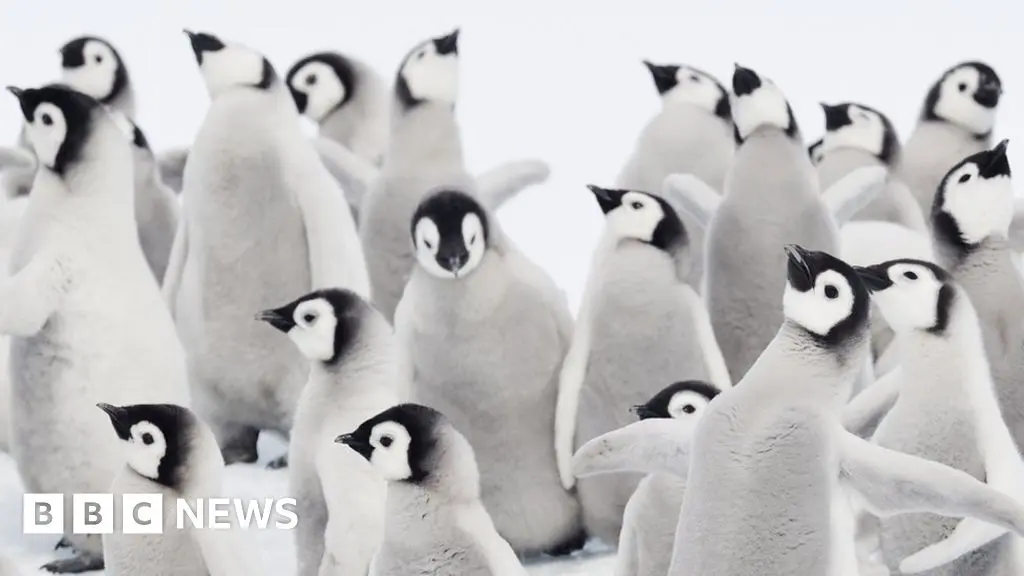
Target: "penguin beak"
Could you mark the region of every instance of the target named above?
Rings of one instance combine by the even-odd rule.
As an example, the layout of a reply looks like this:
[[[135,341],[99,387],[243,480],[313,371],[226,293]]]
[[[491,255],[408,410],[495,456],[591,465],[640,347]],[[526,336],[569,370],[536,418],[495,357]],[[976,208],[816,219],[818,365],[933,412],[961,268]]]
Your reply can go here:
[[[202,65],[203,55],[204,52],[211,52],[220,50],[224,48],[225,44],[216,37],[206,33],[196,33],[184,28],[183,32],[189,37],[190,43],[198,64]]]
[[[989,178],[1006,175],[1010,175],[1010,168],[1007,156],[1008,139],[1002,139],[993,149],[989,151],[987,163],[979,168],[979,175],[983,178]]]
[[[25,91],[23,89],[18,87],[10,85],[6,87],[6,90],[16,97],[20,102]]]
[[[974,100],[983,107],[991,109],[997,106],[1001,96],[1002,90],[1000,86],[997,82],[990,82],[981,86],[975,91]]]
[[[787,272],[789,284],[798,291],[805,292],[813,287],[813,283],[814,277],[808,259],[812,255],[809,251],[795,244],[791,244],[784,247],[784,251],[788,259]]]
[[[442,55],[453,54],[458,54],[458,40],[460,33],[460,29],[456,28],[451,34],[434,40],[435,47],[438,54]]]
[[[827,131],[834,131],[849,123],[849,118],[843,106],[835,106],[824,103],[820,103],[825,116],[825,126]]]
[[[873,293],[882,291],[894,285],[887,273],[887,268],[882,265],[873,265],[875,266],[865,267],[855,266],[854,269],[858,276],[869,291]]]
[[[760,87],[762,83],[761,79],[756,72],[750,69],[743,67],[736,63],[732,80],[734,94],[738,97],[750,94]]]
[[[280,309],[271,309],[260,312],[255,316],[256,320],[266,322],[282,332],[286,333],[295,327],[295,323],[290,314],[287,314],[284,310]]]
[[[654,418],[658,418],[659,414],[655,411],[650,408],[646,405],[635,405],[629,410],[632,412],[641,420],[649,419]]]
[[[353,433],[338,435],[333,442],[343,444],[355,451],[369,461],[373,452],[373,447],[367,442],[359,438]]]
[[[614,190],[602,188],[595,185],[587,185],[587,188],[593,193],[603,212],[607,214],[616,208],[621,205],[621,201],[624,191],[620,190]]]
[[[463,250],[453,253],[443,254],[439,253],[437,257],[438,264],[443,268],[451,272],[457,279],[461,270],[469,260],[469,253]]]
[[[127,412],[124,408],[118,407],[103,403],[98,403],[97,406],[107,414],[119,438],[127,441],[130,437],[130,427],[127,422]]]

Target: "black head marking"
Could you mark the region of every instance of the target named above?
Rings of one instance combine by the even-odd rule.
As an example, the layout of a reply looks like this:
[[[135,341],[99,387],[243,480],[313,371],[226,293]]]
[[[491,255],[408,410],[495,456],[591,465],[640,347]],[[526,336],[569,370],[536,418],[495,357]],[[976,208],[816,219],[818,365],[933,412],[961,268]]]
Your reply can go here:
[[[826,130],[832,132],[852,124],[851,107],[856,107],[876,115],[882,121],[884,133],[878,158],[889,165],[894,161],[900,147],[898,136],[890,119],[886,115],[874,108],[862,104],[850,102],[845,102],[834,105],[821,103],[825,116]]]
[[[158,428],[162,433],[166,442],[166,449],[158,465],[156,482],[171,488],[179,488],[184,480],[185,466],[193,450],[191,444],[198,421],[190,411],[180,406],[171,404],[143,404],[118,407],[103,403],[96,405],[108,415],[116,433],[121,440],[128,441],[131,437],[131,428],[141,422],[148,422]],[[146,445],[145,437],[136,439]]]
[[[760,76],[752,70],[741,66],[738,64],[734,64],[734,73],[732,79],[733,91],[736,96],[739,97],[751,94],[757,89],[761,87],[762,83]]]
[[[129,83],[129,76],[122,57],[118,51],[108,40],[95,36],[82,36],[68,42],[60,48],[61,66],[65,69],[73,69],[85,65],[85,56],[84,52],[85,46],[88,42],[98,42],[108,47],[116,60],[116,64],[114,81],[109,94],[100,101],[104,104],[109,104],[123,92]]]
[[[892,287],[894,283],[889,274],[889,270],[895,265],[912,265],[928,269],[941,284],[936,304],[936,323],[926,331],[933,334],[943,334],[948,326],[951,310],[956,297],[956,291],[952,284],[952,277],[945,269],[931,262],[921,260],[904,258],[891,260],[868,267],[854,267],[871,292],[880,292]]]
[[[944,210],[947,186],[951,185],[950,178],[966,164],[974,164],[978,166],[978,178],[989,179],[1002,176],[1011,177],[1011,170],[1007,155],[1008,140],[1004,139],[991,149],[975,153],[965,158],[950,169],[940,183],[932,204],[931,215],[933,227],[933,236],[954,251],[957,256],[962,257],[972,251],[976,246],[969,244],[963,237],[955,218]]]
[[[479,218],[483,231],[485,246],[490,241],[490,229],[487,215],[477,200],[465,192],[453,190],[441,190],[429,195],[418,207],[411,222],[411,233],[415,243],[415,229],[420,220],[426,217],[433,221],[439,232],[439,244],[435,257],[438,265],[447,270],[459,270],[469,259],[470,255],[463,237],[462,227],[464,218],[471,213]]]
[[[332,69],[345,89],[345,93],[342,100],[335,105],[335,109],[342,107],[354,97],[359,87],[356,78],[355,68],[351,60],[337,52],[318,52],[302,58],[291,67],[286,76],[286,84],[297,106],[300,113],[304,113],[308,104],[308,97],[303,92],[296,90],[293,86],[296,76],[303,67],[312,62],[322,62]],[[302,78],[300,82],[306,83],[308,79]]]
[[[133,123],[133,137],[132,144],[137,148],[145,150],[150,150],[149,144],[144,134],[141,130],[138,125]]]
[[[813,160],[816,152],[823,144],[823,138],[818,140],[811,144],[808,148],[808,153],[809,157]]]
[[[709,401],[719,394],[720,390],[705,381],[688,380],[674,383],[668,386],[659,392],[644,404],[635,406],[631,410],[637,415],[640,420],[656,418],[666,419],[672,417],[669,410],[670,403],[675,394],[684,391],[692,391],[702,396]]]
[[[855,269],[845,262],[826,252],[811,251],[797,245],[788,245],[784,248],[787,258],[787,275],[789,286],[800,292],[806,292],[814,287],[817,277],[827,270],[835,271],[844,278],[852,290],[853,304],[847,317],[840,321],[824,336],[805,330],[820,346],[828,348],[838,348],[847,343],[850,336],[863,329],[868,321],[870,305],[870,292]]]
[[[433,44],[438,55],[453,55],[458,56],[458,40],[461,29],[457,29],[450,34],[442,37],[432,39],[419,44],[404,57],[397,73],[394,86],[395,95],[403,110],[409,110],[418,106],[425,101],[413,95],[407,81],[402,73],[407,62],[412,58],[423,58],[423,49],[428,44]]]
[[[336,442],[345,444],[362,455],[369,461],[372,456],[374,449],[370,442],[373,427],[385,422],[393,422],[399,424],[408,432],[410,439],[407,457],[411,475],[405,482],[419,484],[429,477],[434,464],[435,454],[440,437],[439,428],[445,423],[445,418],[440,412],[422,405],[406,403],[388,409],[360,425],[354,432],[337,437]]]
[[[935,108],[941,95],[941,85],[949,75],[958,70],[967,67],[974,68],[980,75],[979,85],[973,96],[974,101],[986,108],[993,109],[998,105],[1002,92],[1002,83],[1000,77],[990,65],[979,61],[966,61],[958,64],[946,70],[936,82],[932,85],[927,94],[922,112],[922,119],[932,121],[946,121],[937,115]],[[983,140],[988,138],[991,133],[975,134],[976,139]]]
[[[223,49],[227,46],[217,37],[207,33],[195,33],[185,29],[184,32],[189,38],[197,63],[202,66],[203,60],[203,54],[207,52],[215,52]]]
[[[89,96],[61,84],[50,84],[39,88],[23,89],[8,87],[9,91],[17,97],[25,120],[31,121],[37,107],[44,103],[49,103],[59,108],[67,124],[66,133],[56,156],[52,170],[59,175],[65,175],[68,169],[80,159],[93,126],[94,114],[101,109],[101,104]]]
[[[820,104],[823,110],[825,117],[825,125],[827,131],[835,131],[845,126],[852,124],[852,120],[849,115],[849,104],[832,105],[822,102]]]
[[[270,88],[277,79],[277,74],[274,68],[270,62],[266,57],[263,57],[262,64],[262,74],[260,82],[255,85],[257,88],[265,90]]]
[[[453,32],[445,36],[433,39],[432,41],[439,55],[458,54],[458,41],[460,33],[460,29],[456,28]]]
[[[662,210],[663,216],[656,227],[648,244],[665,251],[671,252],[680,246],[687,244],[688,236],[684,226],[678,214],[670,204],[659,196],[638,191],[622,189],[608,189],[593,185],[586,186],[594,195],[605,215],[622,205],[624,194],[631,193],[643,194],[658,203]]]
[[[357,339],[365,315],[370,312],[370,306],[351,290],[334,288],[315,291],[299,298],[290,303],[278,308],[262,311],[255,318],[268,323],[282,332],[286,333],[296,327],[295,312],[300,305],[308,301],[323,300],[329,304],[333,311],[336,321],[333,337],[333,356],[323,363],[329,366],[338,364],[352,348]]]
[[[658,65],[646,60],[642,61],[650,72],[653,78],[658,93],[662,95],[669,91],[678,84],[677,75],[680,68],[678,65]]]

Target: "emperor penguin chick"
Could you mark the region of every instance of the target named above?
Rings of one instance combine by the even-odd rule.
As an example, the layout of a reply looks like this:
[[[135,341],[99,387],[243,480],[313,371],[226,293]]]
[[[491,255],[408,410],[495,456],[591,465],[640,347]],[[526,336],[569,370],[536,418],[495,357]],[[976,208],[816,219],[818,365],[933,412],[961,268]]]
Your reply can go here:
[[[384,541],[374,560],[373,576],[405,576],[411,573],[439,576],[526,576],[526,572],[510,546],[499,534],[481,501],[479,472],[471,444],[442,414],[431,408],[414,404],[402,404],[385,411],[361,424],[354,432],[336,437],[336,442],[344,444],[365,458],[388,483],[386,526]]]
[[[616,182],[618,188],[644,191],[660,195],[666,177],[675,173],[692,173],[717,190],[722,190],[726,173],[732,162],[735,145],[728,91],[712,76],[696,68],[679,65],[659,65],[645,61],[661,100],[661,109],[643,128],[627,163],[620,173]],[[677,206],[681,218],[689,234],[691,261],[686,280],[695,290],[700,290],[704,267],[704,230]]]
[[[385,484],[364,459],[347,451],[338,452],[333,443],[339,429],[353,429],[364,421],[399,402],[396,348],[391,327],[378,312],[352,291],[328,289],[308,294],[282,307],[260,313],[257,317],[286,334],[312,364],[309,379],[299,399],[290,443],[289,460],[291,492],[298,502],[297,514],[302,519],[296,530],[299,576],[364,575],[383,536],[384,524]]]
[[[179,204],[175,192],[162,182],[156,158],[144,134],[136,123],[126,119],[130,130],[134,159],[133,165],[135,185],[134,205],[140,243],[151,270],[158,283],[162,283],[168,264],[178,226],[179,212]]]
[[[33,89],[8,88],[18,98],[28,133],[40,165],[9,263],[11,276],[0,282],[0,333],[11,335],[12,450],[27,492],[64,493],[70,510],[72,493],[106,493],[122,463],[105,417],[97,410],[81,410],[100,401],[128,403],[155,402],[188,403],[185,357],[173,323],[140,247],[133,210],[132,152],[129,141],[113,117],[95,99],[60,85]],[[99,535],[72,534],[69,514],[66,537],[78,556],[47,564],[49,571],[74,572],[102,567],[103,562]]]
[[[101,103],[133,119],[136,115],[136,98],[127,67],[120,53],[108,40],[94,36],[82,36],[70,40],[60,48],[61,62],[61,82],[97,100]]]
[[[879,308],[896,333],[895,345],[900,347],[901,365],[897,376],[898,396],[871,439],[878,445],[957,468],[1010,494],[1024,495],[1024,463],[999,411],[977,315],[966,293],[939,266],[919,260],[894,260],[863,269]],[[948,537],[958,522],[935,515],[910,514],[883,519],[879,528],[883,555],[892,571],[909,554]],[[1008,535],[973,554],[928,573],[933,576],[1017,574],[1024,568],[1014,556],[1014,536]]]
[[[558,394],[558,374],[571,339],[572,319],[562,292],[539,267],[525,257],[502,231],[497,220],[470,194],[456,190],[441,190],[425,198],[410,222],[418,265],[412,273],[396,315],[395,328],[404,361],[404,374],[411,376],[414,400],[443,411],[474,446],[481,469],[481,498],[500,533],[519,554],[565,554],[584,545],[579,503],[560,483],[555,454],[555,413]]]

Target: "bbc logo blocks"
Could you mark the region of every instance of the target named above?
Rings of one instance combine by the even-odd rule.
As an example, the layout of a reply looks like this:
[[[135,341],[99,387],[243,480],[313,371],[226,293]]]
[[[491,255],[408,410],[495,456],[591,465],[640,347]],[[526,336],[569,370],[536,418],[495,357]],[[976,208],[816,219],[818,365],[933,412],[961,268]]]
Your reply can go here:
[[[113,494],[75,494],[72,498],[72,507],[70,511],[71,534],[111,534],[115,529],[117,512]],[[163,532],[163,503],[161,494],[123,494],[121,498],[120,523],[124,534],[159,534]],[[63,494],[26,494],[23,499],[23,532],[27,534],[65,534],[65,500]]]

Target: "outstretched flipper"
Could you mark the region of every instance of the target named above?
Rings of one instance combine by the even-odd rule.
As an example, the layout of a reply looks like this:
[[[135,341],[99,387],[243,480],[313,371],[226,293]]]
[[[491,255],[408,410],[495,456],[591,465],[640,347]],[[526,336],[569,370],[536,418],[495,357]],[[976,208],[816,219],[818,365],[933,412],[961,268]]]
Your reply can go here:
[[[17,169],[34,171],[36,168],[36,158],[31,152],[23,148],[18,147],[0,146],[0,170],[13,170]]]
[[[163,297],[171,312],[172,318],[175,317],[178,292],[180,290],[182,277],[188,250],[188,241],[186,219],[184,213],[179,217],[177,231],[171,249],[161,288]]]
[[[40,569],[50,573],[65,574],[75,574],[102,570],[105,568],[104,557],[100,554],[85,553],[81,552],[69,558],[59,559],[48,563],[40,567]]]
[[[822,199],[835,220],[840,227],[848,221],[882,192],[888,182],[888,169],[882,166],[867,166],[855,170],[836,182],[822,193]]]
[[[691,174],[672,174],[664,180],[662,193],[665,198],[687,212],[705,231],[722,200],[721,194],[698,177]]]
[[[0,281],[0,334],[27,337],[37,334],[56,310],[64,289],[65,273],[58,259],[48,253],[39,253],[32,257],[26,265],[12,275]]]
[[[680,288],[682,297],[691,311],[694,327],[694,334],[696,335],[701,348],[708,376],[709,382],[720,390],[724,390],[732,387],[732,381],[723,355],[714,335],[713,328],[704,302],[696,292],[689,285],[683,284]]]
[[[189,147],[181,147],[162,152],[156,155],[156,159],[161,181],[177,193],[181,193],[183,186],[183,175],[189,152]]]
[[[560,370],[555,423],[555,442],[556,460],[562,485],[567,491],[575,485],[575,478],[572,468],[573,453],[580,393],[585,379],[590,349],[590,322],[583,317],[586,312],[582,305],[573,334],[572,341]]]
[[[329,138],[318,136],[312,139],[313,144],[323,163],[333,178],[341,185],[348,203],[358,211],[365,195],[379,174],[379,168],[355,154],[345,146]]]
[[[967,518],[958,524],[955,530],[947,538],[926,547],[903,559],[899,566],[901,573],[914,574],[931,570],[945,565],[985,545],[1007,533],[1006,529],[994,525],[974,518]],[[1018,549],[1015,554],[1016,567],[1018,571],[1024,568],[1024,560],[1019,550],[1020,542],[1014,542]]]
[[[902,369],[897,367],[876,381],[855,397],[844,407],[842,414],[842,421],[846,430],[863,438],[870,437],[880,422],[897,401],[902,383]]]
[[[510,199],[514,197],[525,188],[545,182],[550,177],[550,167],[546,162],[539,160],[523,160],[509,162],[495,167],[478,175],[476,181],[479,198],[486,207],[493,211],[499,208]]]
[[[4,189],[4,195],[10,198],[26,195],[31,189],[37,170],[37,160],[30,150],[19,147],[0,147],[0,174],[2,178]]]
[[[584,444],[573,458],[573,473],[579,477],[618,472],[670,473],[685,479],[688,474],[691,442],[698,419],[671,419],[653,418],[639,421],[597,437]]]

